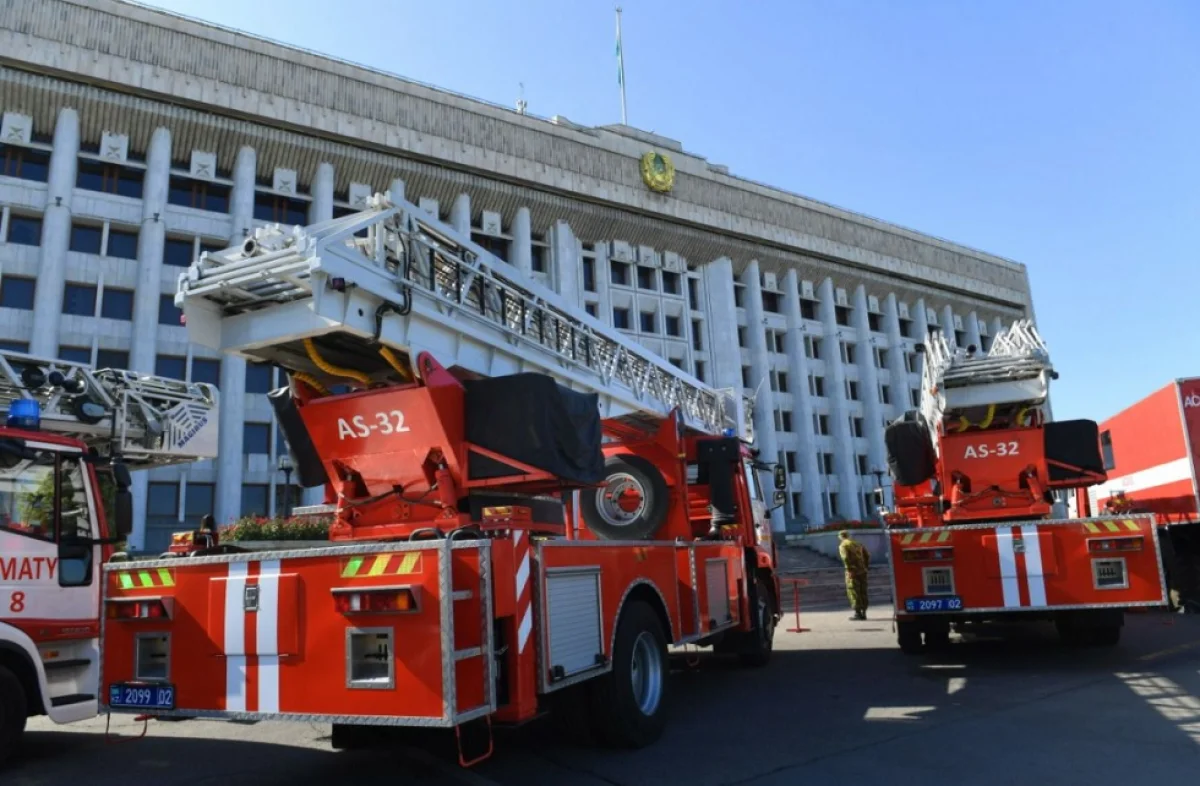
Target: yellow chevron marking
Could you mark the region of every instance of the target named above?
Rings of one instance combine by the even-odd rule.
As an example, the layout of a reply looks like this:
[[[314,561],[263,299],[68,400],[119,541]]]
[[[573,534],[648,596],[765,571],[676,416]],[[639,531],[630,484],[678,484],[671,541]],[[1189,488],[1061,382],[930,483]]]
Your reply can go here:
[[[915,536],[911,533],[904,535],[901,539],[901,543],[905,545],[910,544]]]
[[[381,575],[385,572],[391,557],[389,554],[381,554],[376,556],[372,565],[366,575],[374,577]]]
[[[1140,528],[1136,521],[1132,520],[1125,520],[1124,523],[1127,529],[1133,532],[1140,532]]]
[[[405,555],[396,573],[401,575],[412,573],[418,565],[420,554],[415,552],[411,552]]]
[[[1088,521],[1083,524],[1087,532],[1091,534],[1098,534],[1100,530],[1097,525],[1093,522]]]
[[[1105,528],[1110,532],[1114,533],[1119,532],[1120,529],[1116,522],[1110,521],[1106,521],[1104,524]]]
[[[944,531],[939,533],[937,541],[939,543],[944,543],[950,540],[951,534],[949,531]]]
[[[926,544],[930,542],[934,533],[926,532],[920,536],[919,543]]]

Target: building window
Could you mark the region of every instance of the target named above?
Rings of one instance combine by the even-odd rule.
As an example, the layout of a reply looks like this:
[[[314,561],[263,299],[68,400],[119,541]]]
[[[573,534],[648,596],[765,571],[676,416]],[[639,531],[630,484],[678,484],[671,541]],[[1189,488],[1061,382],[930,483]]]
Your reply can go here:
[[[215,490],[215,484],[209,483],[193,483],[187,485],[185,501],[185,522],[193,528],[198,527],[200,518],[204,515],[212,513],[214,508]]]
[[[676,273],[664,270],[662,273],[663,291],[668,294],[679,294],[680,290],[680,275]]]
[[[585,304],[585,310],[587,314],[595,318],[598,318],[598,307],[596,303],[589,302]]]
[[[835,306],[835,319],[837,324],[843,326],[848,326],[850,322],[850,308],[843,306]]]
[[[268,515],[269,486],[265,484],[243,484],[241,490],[241,515],[247,517],[264,517]]]
[[[692,278],[688,278],[688,282],[689,304],[691,309],[696,310],[700,308],[699,304],[698,279]]]
[[[852,432],[855,438],[862,438],[864,435],[864,419],[861,417],[852,417],[851,420]]]
[[[831,518],[839,516],[838,501],[838,492],[829,492],[828,496],[829,514]]]
[[[695,366],[695,375],[698,380],[702,382],[706,382],[706,370],[704,361],[696,360],[694,364]]]
[[[805,353],[808,358],[817,359],[821,359],[821,339],[810,336],[805,336],[804,341]]]
[[[819,435],[829,435],[828,419],[828,415],[819,413],[813,413],[813,418],[814,432]]]
[[[665,318],[665,331],[668,335],[678,337],[682,335],[680,317],[675,315],[667,315]]]
[[[66,315],[87,316],[94,316],[97,292],[97,286],[72,283],[67,283],[64,287],[64,292],[62,308],[62,313]]]
[[[172,205],[219,213],[229,213],[231,187],[223,184],[191,179],[185,177],[171,176],[167,202]]]
[[[788,377],[787,372],[780,371],[777,376],[778,380],[777,385],[779,392],[789,392]]]
[[[96,368],[101,369],[107,368],[124,370],[129,368],[129,355],[128,351],[121,350],[101,349],[97,351]]]
[[[630,325],[629,320],[629,308],[613,307],[613,327],[620,329],[629,329]]]
[[[762,297],[763,307],[765,311],[773,313],[779,313],[780,309],[778,293],[769,291],[762,291]]]
[[[810,395],[817,397],[825,397],[824,380],[824,376],[810,375]]]
[[[76,187],[81,189],[119,195],[136,199],[141,199],[143,195],[144,170],[82,158],[78,164]]]
[[[899,326],[901,335],[906,338],[913,338],[913,322],[911,319],[901,318],[899,321]]]
[[[9,308],[22,308],[26,311],[34,311],[34,280],[17,276],[5,276],[0,278],[0,307]]]
[[[269,424],[248,422],[243,425],[243,453],[247,455],[256,454],[269,454],[269,448],[270,428]]]
[[[183,311],[175,305],[174,296],[167,294],[160,295],[159,315],[158,320],[159,324],[175,326],[180,326],[182,322]]]
[[[793,432],[792,421],[792,412],[788,410],[781,410],[781,418],[782,430],[786,432]]]
[[[744,285],[735,282],[734,288],[735,304],[735,308],[740,308],[744,307]]]
[[[846,390],[848,399],[855,401],[859,400],[858,387],[858,383],[853,380],[846,380]]]
[[[1106,471],[1115,470],[1115,458],[1110,430],[1106,430],[1100,433],[1100,442],[1102,451],[1103,465]]]
[[[189,238],[174,238],[168,237],[164,245],[163,264],[182,267],[189,267],[194,260],[194,241]]]
[[[30,246],[40,246],[42,230],[42,218],[12,214],[9,220],[7,243]]]
[[[773,340],[772,338],[774,351],[781,354],[786,352],[785,334],[777,331],[772,332]]]
[[[834,475],[834,454],[826,452],[821,454],[822,462],[822,470],[825,475]]]
[[[49,152],[42,150],[11,145],[0,144],[0,176],[6,176],[36,182],[47,183],[50,158]]]
[[[657,321],[655,312],[640,312],[640,330],[644,333],[657,333]]]
[[[596,292],[595,265],[594,259],[585,257],[582,261],[583,269],[583,281],[585,291]]]
[[[175,527],[178,521],[179,505],[179,487],[177,483],[149,482],[146,507],[147,523],[147,529],[153,529]]]
[[[101,316],[110,319],[128,321],[132,320],[133,301],[134,293],[129,290],[110,288],[106,288],[103,295],[101,309]]]
[[[259,191],[255,195],[254,218],[262,221],[287,225],[297,225],[304,226],[307,222],[308,202]]]
[[[11,341],[0,340],[0,350],[14,352],[28,353],[29,349],[29,345],[28,342]]]
[[[136,231],[130,231],[114,229],[110,225],[106,251],[106,257],[133,260],[137,260],[138,235]]]
[[[156,356],[155,375],[182,380],[186,378],[186,358],[181,356],[163,355]]]
[[[737,329],[738,346],[744,348],[747,346],[746,328],[741,326],[740,325]]]
[[[881,322],[879,314],[874,313],[868,313],[868,327],[871,332],[880,332],[881,328]]]
[[[876,367],[882,369],[887,367],[888,359],[888,349],[876,347],[874,353],[874,359]]]
[[[817,318],[815,303],[813,301],[806,299],[801,299],[800,302],[801,318],[808,320],[816,320]]]
[[[534,272],[546,272],[545,260],[547,253],[547,247],[538,243],[531,243],[531,270]]]
[[[511,244],[509,240],[479,233],[472,233],[472,240],[485,250],[498,258],[507,262],[509,259]]]
[[[88,224],[72,224],[69,245],[70,251],[99,255],[101,251],[102,239],[102,227]]]
[[[193,357],[192,362],[192,368],[191,381],[197,383],[205,383],[213,385],[219,388],[220,384],[220,360]]]
[[[880,388],[881,403],[890,405],[891,401],[890,396],[890,387],[887,385],[882,385]]]
[[[91,358],[91,349],[87,347],[64,346],[60,346],[58,352],[59,359],[70,362],[86,364],[90,364]]]
[[[798,516],[802,514],[802,496],[801,492],[794,492],[791,494],[792,506],[792,512],[794,516]]]
[[[751,388],[751,370],[749,366],[742,366],[741,368],[742,384],[744,388]]]
[[[610,280],[613,285],[628,286],[629,282],[629,265],[615,260],[610,262]]]
[[[692,345],[694,350],[699,351],[703,351],[703,342],[702,338],[703,332],[702,322],[699,320],[692,320]]]
[[[657,290],[657,285],[655,272],[654,268],[639,265],[637,268],[637,274],[638,288],[646,290]]]
[[[856,455],[858,473],[861,477],[867,475],[868,471],[867,456],[860,454]]]
[[[268,394],[272,387],[273,367],[267,363],[248,363],[246,367],[245,386],[245,392],[255,394]]]
[[[856,345],[851,343],[842,342],[840,343],[842,361],[847,364],[852,364],[856,363]]]

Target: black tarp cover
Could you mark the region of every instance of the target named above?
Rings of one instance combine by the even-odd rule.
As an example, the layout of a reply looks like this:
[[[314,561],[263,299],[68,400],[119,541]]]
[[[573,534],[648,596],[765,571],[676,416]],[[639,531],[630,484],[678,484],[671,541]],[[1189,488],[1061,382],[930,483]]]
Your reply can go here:
[[[598,483],[605,477],[598,394],[572,391],[561,386],[548,376],[534,373],[522,373],[500,377],[465,381],[466,439],[476,445],[569,480],[582,483]]]

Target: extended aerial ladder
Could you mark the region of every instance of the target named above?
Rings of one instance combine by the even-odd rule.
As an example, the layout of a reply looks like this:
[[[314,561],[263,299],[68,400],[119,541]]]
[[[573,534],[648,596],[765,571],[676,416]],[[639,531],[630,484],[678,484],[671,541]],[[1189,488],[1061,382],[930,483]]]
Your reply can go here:
[[[646,427],[677,408],[687,429],[700,433],[736,435],[747,442],[753,441],[752,402],[733,389],[715,390],[606,325],[414,205],[377,194],[361,212],[302,228],[272,225],[255,229],[254,235],[235,247],[205,254],[180,277],[177,298],[194,341],[256,361],[271,362],[326,387],[348,384],[356,388],[417,375],[416,358],[425,351],[456,372],[485,378],[530,371],[549,375],[566,388],[600,395],[601,417]]]

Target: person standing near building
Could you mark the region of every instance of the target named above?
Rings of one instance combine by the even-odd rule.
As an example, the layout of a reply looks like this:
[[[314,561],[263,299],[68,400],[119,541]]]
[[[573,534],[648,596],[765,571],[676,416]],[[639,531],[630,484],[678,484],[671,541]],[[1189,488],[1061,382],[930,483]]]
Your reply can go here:
[[[851,538],[848,531],[842,530],[839,534],[839,556],[844,565],[848,599],[854,611],[853,620],[865,620],[868,603],[868,572],[870,561],[870,554],[864,546]]]

